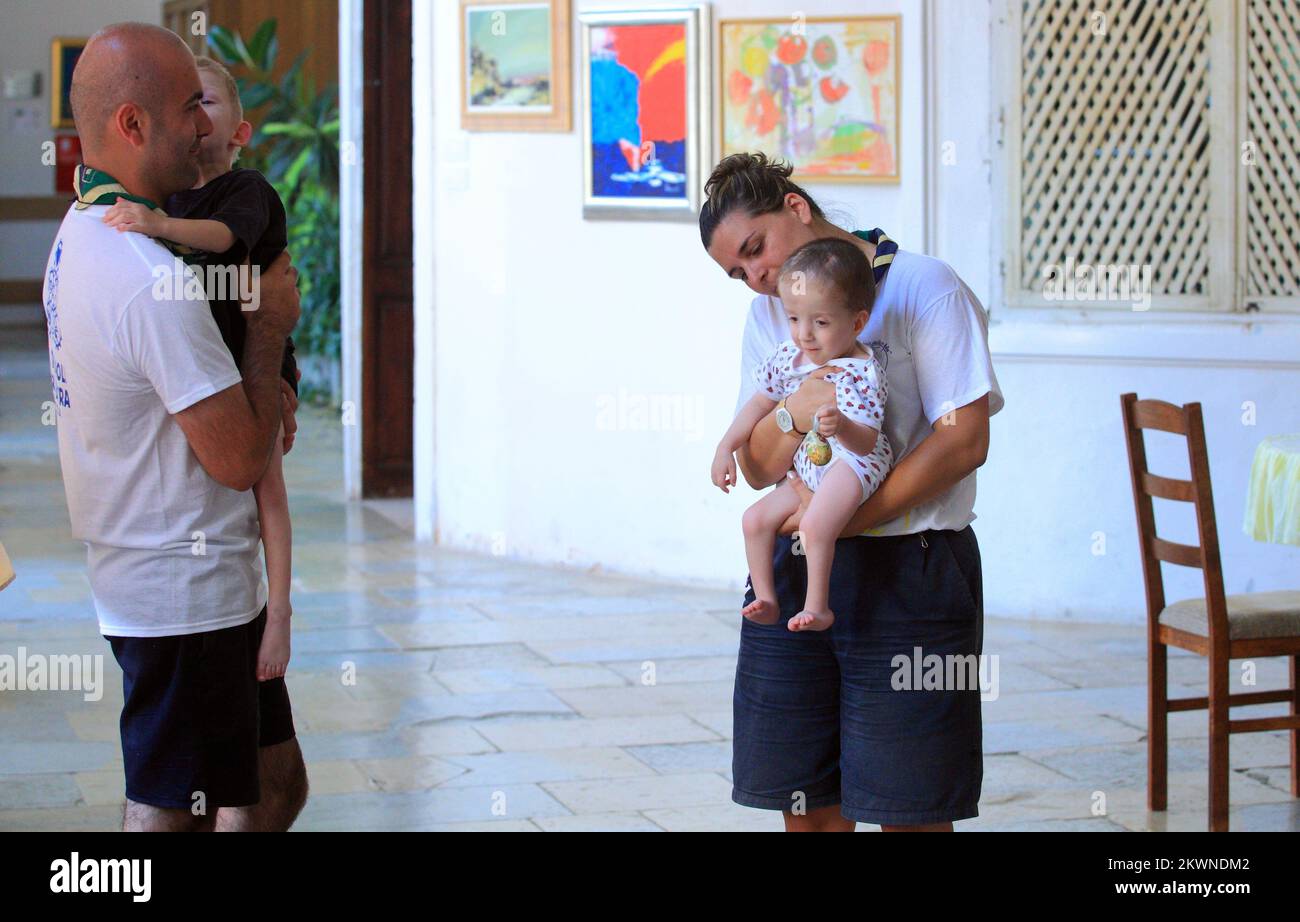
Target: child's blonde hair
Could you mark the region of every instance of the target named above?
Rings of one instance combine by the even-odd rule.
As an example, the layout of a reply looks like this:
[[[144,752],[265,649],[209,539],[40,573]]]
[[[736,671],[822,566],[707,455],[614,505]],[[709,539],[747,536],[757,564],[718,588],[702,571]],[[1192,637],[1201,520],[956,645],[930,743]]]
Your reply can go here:
[[[196,56],[195,61],[197,67],[201,72],[206,70],[215,74],[221,81],[228,97],[228,101],[233,107],[239,120],[243,121],[243,111],[236,80],[224,65],[212,58],[205,56]]]

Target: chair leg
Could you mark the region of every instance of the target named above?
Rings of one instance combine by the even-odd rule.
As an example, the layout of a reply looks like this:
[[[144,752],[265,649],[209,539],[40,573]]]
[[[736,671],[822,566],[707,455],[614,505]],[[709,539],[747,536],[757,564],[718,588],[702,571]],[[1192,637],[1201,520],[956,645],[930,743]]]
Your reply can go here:
[[[1293,797],[1300,797],[1300,730],[1292,729],[1290,733],[1290,764],[1291,768],[1290,781],[1291,792]],[[1291,697],[1289,710],[1292,717],[1300,715],[1300,655],[1291,655],[1290,660],[1290,681]]]
[[[1148,810],[1153,811],[1163,811],[1167,809],[1167,716],[1168,711],[1167,666],[1167,647],[1162,643],[1154,642],[1149,646],[1148,669]]]
[[[1209,832],[1228,832],[1229,783],[1229,706],[1228,661],[1225,657],[1221,659],[1212,655],[1209,659],[1210,668],[1209,683]]]

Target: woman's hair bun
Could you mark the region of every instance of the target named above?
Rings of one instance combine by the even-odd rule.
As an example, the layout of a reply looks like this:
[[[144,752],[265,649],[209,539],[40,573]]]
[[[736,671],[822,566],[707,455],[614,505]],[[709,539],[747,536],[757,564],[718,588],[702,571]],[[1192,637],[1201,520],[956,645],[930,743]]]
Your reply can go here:
[[[702,242],[707,250],[717,225],[732,211],[739,208],[752,217],[782,209],[787,194],[795,192],[805,199],[816,217],[824,217],[821,209],[804,190],[790,179],[794,171],[791,163],[769,157],[762,151],[733,153],[720,160],[704,185],[705,202],[701,208],[699,220]]]

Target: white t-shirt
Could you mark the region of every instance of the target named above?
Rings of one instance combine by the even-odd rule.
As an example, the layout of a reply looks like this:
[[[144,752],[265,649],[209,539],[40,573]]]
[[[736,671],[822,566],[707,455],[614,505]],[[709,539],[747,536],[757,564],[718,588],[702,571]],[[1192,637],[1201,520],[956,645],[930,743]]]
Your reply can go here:
[[[893,448],[896,467],[933,429],[933,424],[945,414],[989,394],[989,415],[997,413],[1004,404],[988,350],[986,313],[975,296],[946,262],[901,250],[897,252],[877,293],[869,321],[858,340],[870,346],[885,370],[889,394],[883,429]],[[871,535],[911,534],[928,529],[962,529],[975,519],[976,473],[972,472],[944,493],[867,533]],[[741,383],[736,412],[756,391],[752,372],[790,335],[788,319],[779,298],[761,295],[752,301],[743,337]]]
[[[258,553],[259,529],[254,494],[225,488],[205,472],[172,415],[242,380],[204,299],[184,294],[187,280],[195,292],[192,270],[177,276],[173,254],[145,235],[119,232],[101,223],[108,206],[94,206],[66,214],[48,260],[43,292],[60,457],[73,534],[87,544],[90,583],[102,634],[109,636],[153,637],[206,632],[249,622],[258,615],[267,595]]]

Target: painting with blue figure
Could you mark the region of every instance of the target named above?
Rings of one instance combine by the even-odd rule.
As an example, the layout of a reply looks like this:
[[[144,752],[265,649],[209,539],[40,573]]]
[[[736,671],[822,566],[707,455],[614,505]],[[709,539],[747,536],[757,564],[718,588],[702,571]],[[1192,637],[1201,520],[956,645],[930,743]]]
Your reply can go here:
[[[638,116],[640,81],[632,71],[611,57],[593,59],[591,63],[592,194],[604,197],[631,198],[684,198],[686,177],[686,141],[643,141]]]

